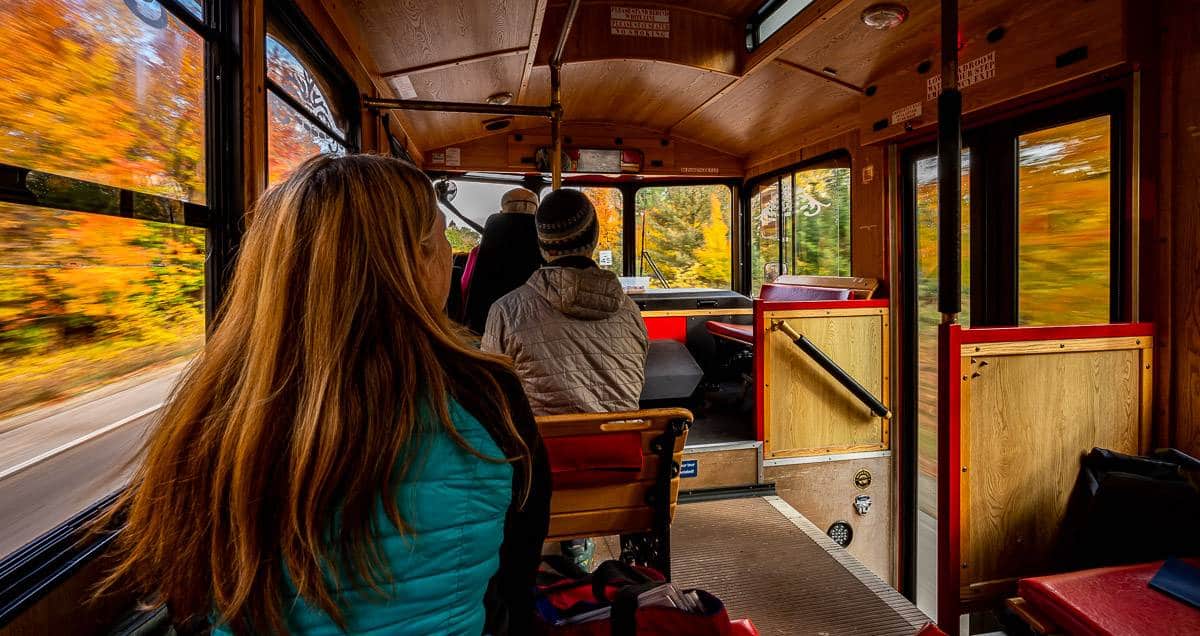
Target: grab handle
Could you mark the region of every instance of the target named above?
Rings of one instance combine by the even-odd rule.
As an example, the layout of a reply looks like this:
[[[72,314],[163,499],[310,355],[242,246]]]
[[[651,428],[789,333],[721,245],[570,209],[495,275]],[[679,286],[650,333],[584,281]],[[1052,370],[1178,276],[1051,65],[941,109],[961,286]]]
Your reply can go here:
[[[823,368],[865,405],[877,416],[887,420],[892,418],[892,412],[870,392],[858,382],[804,335],[797,332],[786,322],[781,320],[775,320],[772,325],[793,340],[794,344],[819,365]]]

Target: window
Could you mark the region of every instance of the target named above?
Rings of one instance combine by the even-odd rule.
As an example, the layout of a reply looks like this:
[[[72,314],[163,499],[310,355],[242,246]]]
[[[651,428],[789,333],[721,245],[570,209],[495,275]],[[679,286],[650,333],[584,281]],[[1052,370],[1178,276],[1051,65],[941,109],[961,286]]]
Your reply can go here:
[[[623,268],[623,195],[617,188],[607,187],[585,187],[579,188],[592,203],[596,210],[599,227],[597,248],[594,256],[598,266],[622,276]]]
[[[1088,324],[1109,322],[1110,313],[1111,243],[1112,232],[1111,117],[1107,115],[1023,134],[1018,137],[1018,297],[1019,325]]]
[[[937,569],[935,536],[931,529],[936,527],[937,511],[938,355],[937,350],[940,315],[938,308],[938,160],[936,156],[921,156],[910,164],[911,234],[915,256],[915,305],[916,365],[917,481],[916,498],[918,518],[916,576],[918,582],[916,600],[919,607],[931,616],[936,609],[936,597],[933,592]],[[962,155],[962,263],[961,280],[964,310],[960,316],[960,324],[970,326],[970,190],[971,152],[965,149]]]
[[[185,14],[175,15],[153,0],[23,0],[0,4],[0,118],[0,219],[0,438],[0,528],[0,559],[122,486],[125,466],[178,375],[204,340],[207,173],[205,103],[205,38],[187,25],[202,24],[199,1],[181,2]]]
[[[335,99],[346,92],[338,88],[348,84],[347,80],[336,81],[316,71],[322,67],[310,56],[302,57],[296,53],[312,49],[291,42],[296,39],[289,36],[290,31],[273,21],[266,38],[267,99],[268,181],[275,184],[284,178],[303,161],[319,153],[343,154],[353,150],[350,138],[351,128],[347,114],[351,109]]]
[[[638,266],[638,275],[651,277],[651,287],[730,289],[731,285],[731,268],[732,254],[730,236],[731,190],[725,185],[683,185],[685,186],[645,187],[636,192]]]
[[[747,51],[753,51],[811,4],[814,0],[769,0],[752,16],[747,25],[747,38],[746,43]]]
[[[751,227],[751,295],[757,296],[762,286],[782,274],[849,276],[851,269],[850,236],[850,172],[848,155],[808,166],[793,172],[770,178],[754,188],[750,203]]]

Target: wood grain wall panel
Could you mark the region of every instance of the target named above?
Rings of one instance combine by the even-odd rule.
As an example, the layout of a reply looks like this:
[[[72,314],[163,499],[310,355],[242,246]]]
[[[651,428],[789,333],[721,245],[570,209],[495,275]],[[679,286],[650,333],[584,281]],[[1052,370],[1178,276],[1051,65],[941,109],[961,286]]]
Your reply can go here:
[[[733,81],[730,77],[709,71],[660,62],[622,59],[564,64],[561,74],[563,95],[564,121],[605,121],[662,130],[667,129],[710,97]],[[549,67],[534,67],[524,104],[549,104]]]
[[[877,4],[876,0],[856,0],[852,6],[833,17],[809,37],[802,39],[779,56],[783,59],[819,71],[829,67],[837,71],[836,78],[864,88],[881,75],[907,65],[914,66],[929,55],[936,65],[940,12],[936,2],[916,2],[907,4],[910,14],[907,20],[896,28],[885,31],[875,30],[863,24],[860,18],[862,11],[872,4]],[[969,3],[963,2],[963,12]]]
[[[744,43],[744,31],[738,22],[716,15],[675,7],[661,3],[620,2],[621,7],[642,7],[669,11],[669,38],[631,36],[613,34],[611,27],[611,3],[584,3],[579,9],[564,51],[564,60],[572,62],[611,59],[634,59],[657,60],[710,70],[731,75],[740,72],[738,44]],[[547,66],[563,27],[566,10],[565,4],[547,7],[536,58],[536,65]]]
[[[564,124],[563,133],[576,146],[599,148],[622,148],[642,150],[644,158],[644,167],[640,174],[647,176],[740,177],[744,174],[740,159],[687,141],[672,138],[659,131],[638,127],[575,122]],[[437,153],[446,149],[439,147],[426,152],[424,165],[427,169],[469,171],[502,171],[535,172],[535,165],[525,159],[533,159],[538,148],[551,144],[549,125],[542,125],[493,135],[455,144],[461,156],[461,165],[456,167],[434,162]],[[617,137],[623,141],[619,147],[615,142]]]
[[[352,3],[353,10],[361,17],[361,27],[380,73],[527,45],[533,20],[535,0],[440,0],[434,3],[417,0],[344,0]]]
[[[748,55],[743,69],[748,72],[773,60],[805,38],[814,37],[824,26],[840,17],[851,9],[856,0],[815,0],[774,34],[756,50]]]
[[[1170,413],[1172,444],[1185,451],[1200,457],[1200,161],[1200,111],[1195,107],[1200,101],[1200,25],[1200,9],[1195,2],[1167,2],[1160,4],[1162,21],[1160,31],[1162,89],[1159,93],[1162,131],[1160,169],[1162,177],[1159,193],[1160,213],[1167,239],[1164,246],[1170,256],[1162,261],[1163,270],[1156,273],[1164,279],[1166,315],[1162,316],[1170,347],[1169,356],[1160,356],[1160,364],[1169,364],[1169,404],[1164,410]]]
[[[961,437],[963,453],[963,599],[974,600],[999,594],[1017,577],[1056,571],[1069,551],[1063,523],[1081,470],[1080,458],[1095,446],[1132,454],[1148,451],[1149,429],[1147,381],[1152,371],[1145,368],[1151,345],[1150,339],[1114,339],[1109,350],[1094,343],[1085,348],[1101,350],[1057,352],[1052,342],[1038,342],[1052,347],[1026,347],[1035,353],[1021,353],[1022,347],[993,347],[963,358]],[[996,585],[969,586],[986,582],[1001,582]]]
[[[1124,0],[1064,0],[1052,3],[1031,1],[1002,3],[991,0],[962,7],[963,45],[959,55],[962,66],[989,54],[995,55],[995,77],[962,88],[964,113],[969,113],[1101,71],[1117,67],[1128,59],[1122,25],[1126,25]],[[862,101],[860,120],[863,144],[871,144],[903,134],[909,129],[929,129],[936,121],[936,99],[927,99],[927,80],[939,75],[936,35],[932,43],[920,43],[929,53],[934,67],[922,76],[911,62],[875,80],[879,92]],[[1060,68],[1057,62],[1058,55],[1086,46],[1087,58]],[[900,108],[920,108],[920,115],[902,125],[891,121],[892,114]],[[986,33],[995,26],[1005,26],[1005,36],[996,44],[987,43]],[[876,131],[876,122],[889,124]]]
[[[854,538],[847,550],[885,582],[895,585],[894,568],[895,512],[892,495],[893,461],[892,457],[873,457],[849,460],[764,467],[764,481],[775,484],[777,494],[823,531],[839,519],[849,522],[854,530]],[[861,516],[854,511],[854,498],[861,493],[871,497],[872,503],[867,515]],[[872,474],[871,485],[863,490],[854,485],[854,475],[863,468]]]
[[[888,445],[887,423],[876,416],[780,331],[771,330],[767,333],[763,364],[766,375],[764,383],[764,457],[769,459],[885,449]],[[886,340],[889,330],[886,309],[865,310],[833,310],[829,312],[766,312],[764,322],[768,327],[773,320],[784,319],[799,333],[805,336],[868,390],[887,404],[889,392]]]
[[[252,209],[258,198],[267,186],[267,120],[265,54],[266,22],[264,0],[248,0],[242,4],[240,17],[241,63],[241,80],[242,173],[241,177],[243,213]]]
[[[720,97],[671,130],[692,139],[703,140],[738,156],[748,156],[777,142],[789,144],[788,150],[854,129],[857,123],[854,118],[834,116],[852,106],[858,98],[849,94],[842,88],[805,73],[774,64],[761,68],[750,74]]]

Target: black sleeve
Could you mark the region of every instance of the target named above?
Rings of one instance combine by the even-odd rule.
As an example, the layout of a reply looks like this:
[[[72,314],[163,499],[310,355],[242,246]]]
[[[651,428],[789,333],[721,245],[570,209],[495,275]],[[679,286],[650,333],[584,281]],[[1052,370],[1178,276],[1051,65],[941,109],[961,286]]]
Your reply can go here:
[[[487,598],[488,621],[484,632],[498,636],[505,634],[523,636],[532,633],[531,621],[533,616],[533,589],[542,549],[549,527],[551,480],[546,451],[527,399],[518,379],[514,376],[507,375],[500,380],[509,400],[513,422],[531,452],[531,478],[530,491],[523,507],[519,499],[520,472],[514,470],[513,499],[507,512],[498,572],[490,582]]]

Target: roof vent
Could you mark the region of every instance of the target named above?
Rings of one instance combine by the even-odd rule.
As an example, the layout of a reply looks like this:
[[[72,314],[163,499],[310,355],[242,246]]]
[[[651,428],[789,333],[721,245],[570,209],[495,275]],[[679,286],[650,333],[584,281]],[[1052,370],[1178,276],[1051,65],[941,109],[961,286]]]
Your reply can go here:
[[[485,129],[493,132],[506,129],[511,125],[513,117],[502,117],[485,120],[483,123]]]
[[[860,17],[861,21],[867,26],[874,29],[883,31],[897,27],[907,19],[909,12],[904,5],[893,3],[883,3],[872,5],[864,10]]]

